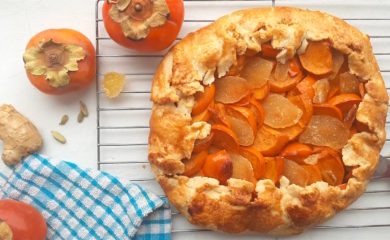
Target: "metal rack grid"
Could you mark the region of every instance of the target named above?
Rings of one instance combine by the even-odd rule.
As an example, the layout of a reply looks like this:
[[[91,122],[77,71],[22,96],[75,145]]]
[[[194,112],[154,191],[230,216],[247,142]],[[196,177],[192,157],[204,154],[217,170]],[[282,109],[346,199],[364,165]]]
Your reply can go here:
[[[150,172],[147,157],[147,137],[149,129],[148,122],[151,110],[151,104],[149,100],[151,82],[154,74],[154,70],[166,51],[155,53],[139,53],[117,46],[109,37],[104,29],[101,14],[101,8],[104,0],[96,0],[96,35],[97,71],[96,97],[97,105],[97,164],[98,168],[134,181],[162,196],[165,196]],[[178,41],[189,32],[208,24],[220,16],[238,9],[261,6],[289,5],[327,11],[336,15],[341,15],[343,19],[369,33],[374,46],[374,50],[387,86],[390,86],[390,18],[383,17],[390,9],[389,3],[378,14],[370,12],[366,17],[357,17],[353,14],[344,14],[343,9],[348,7],[348,3],[341,4],[333,0],[326,5],[324,1],[284,0],[248,0],[244,1],[232,0],[184,0],[187,12],[181,33],[176,40]],[[379,177],[372,180],[365,194],[355,203],[337,217],[299,237],[301,239],[323,236],[333,237],[333,232],[351,237],[355,234],[349,230],[367,229],[370,234],[374,232],[384,235],[390,230],[390,182],[388,178]],[[172,214],[173,226],[172,231],[174,239],[185,239],[202,237],[211,238],[221,238],[232,237],[199,228],[188,223],[174,208]],[[100,88],[103,74],[109,71],[125,72],[127,84],[121,96],[122,100],[109,102]],[[367,4],[363,1],[350,1],[349,5],[358,4],[366,6],[366,12],[380,7],[374,4]],[[390,157],[390,139],[387,139],[382,155]],[[207,17],[199,18],[197,14],[207,6],[209,13],[214,10],[215,14],[199,14]],[[258,238],[258,236],[240,235],[237,239],[250,238]],[[373,217],[369,220],[361,220],[351,221],[355,218],[364,218],[364,216]],[[386,121],[386,131],[390,126],[390,121]],[[357,15],[362,13],[357,7]],[[382,1],[376,0],[378,5]],[[332,232],[326,232],[329,228]],[[265,237],[263,239],[275,239]],[[212,9],[211,5],[216,8]]]

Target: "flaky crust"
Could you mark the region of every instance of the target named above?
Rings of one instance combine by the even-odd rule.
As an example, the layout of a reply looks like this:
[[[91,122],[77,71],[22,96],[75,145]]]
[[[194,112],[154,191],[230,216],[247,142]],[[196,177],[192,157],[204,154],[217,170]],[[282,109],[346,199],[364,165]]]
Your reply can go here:
[[[369,180],[377,165],[380,151],[385,141],[385,122],[388,106],[388,96],[368,36],[362,33],[342,20],[324,13],[294,8],[278,7],[276,8],[262,8],[239,11],[223,17],[208,26],[190,34],[168,52],[159,66],[153,81],[151,98],[154,104],[150,121],[149,152],[149,159],[158,181],[175,207],[192,223],[212,229],[235,233],[246,231],[253,231],[277,235],[286,235],[299,233],[328,219],[357,199],[365,190]],[[190,178],[178,175],[184,171],[183,158],[190,157],[195,139],[205,138],[210,133],[210,125],[204,122],[191,124],[191,110],[194,103],[193,95],[198,91],[203,91],[202,83],[207,85],[214,81],[214,76],[223,77],[231,66],[237,64],[236,55],[242,55],[247,50],[261,52],[261,43],[271,41],[273,47],[282,50],[276,58],[282,62],[292,57],[298,49],[304,50],[307,40],[324,40],[329,40],[334,48],[347,55],[350,72],[354,74],[364,81],[367,93],[358,108],[357,119],[369,127],[369,132],[356,133],[342,149],[343,161],[346,166],[355,167],[345,189],[331,186],[324,182],[317,182],[304,188],[296,185],[290,185],[288,179],[282,176],[279,188],[270,180],[260,180],[255,187],[245,180],[229,179],[228,186],[219,185],[217,180],[204,177],[196,177]]]

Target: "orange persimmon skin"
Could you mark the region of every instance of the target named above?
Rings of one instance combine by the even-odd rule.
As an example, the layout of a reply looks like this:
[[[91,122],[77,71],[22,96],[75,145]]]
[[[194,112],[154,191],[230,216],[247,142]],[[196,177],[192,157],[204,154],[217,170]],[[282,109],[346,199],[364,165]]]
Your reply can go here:
[[[229,155],[226,151],[227,150],[222,150],[217,152],[216,152],[209,155],[207,157],[204,164],[203,168],[203,172],[205,176],[209,177],[214,178],[220,181],[220,183],[225,184],[228,179],[232,176],[233,170],[233,166],[232,161]]]
[[[284,157],[290,160],[292,160],[298,163],[299,164],[304,164],[303,160],[313,153],[311,147],[305,144],[299,143],[295,142],[297,143],[291,143],[286,146],[280,154],[281,157]]]
[[[275,57],[279,54],[280,50],[276,49],[274,49],[270,43],[264,43],[262,44],[261,45],[261,51],[262,55],[268,57],[273,58],[277,58]]]
[[[342,117],[342,113],[340,109],[332,105],[328,104],[313,104],[313,115],[326,115],[337,118],[338,119],[341,121],[343,120]]]
[[[109,15],[109,11],[113,5],[107,1],[104,1],[102,12],[103,12],[103,19],[105,28],[110,37],[116,42],[124,47],[133,49],[139,51],[149,52],[156,51],[160,51],[169,47],[173,43],[177,36],[181,28],[182,24],[184,20],[184,6],[182,0],[165,0],[169,8],[170,13],[169,17],[164,25],[159,27],[152,28],[151,26],[149,34],[145,39],[137,41],[132,40],[126,37],[123,32],[119,23],[113,21]]]
[[[26,50],[32,47],[37,46],[41,40],[47,41],[51,39],[55,42],[69,44],[74,44],[82,47],[86,53],[86,57],[78,62],[78,71],[69,71],[68,74],[70,78],[70,83],[66,86],[57,88],[50,85],[45,75],[33,75],[27,69],[26,71],[28,78],[33,85],[42,92],[53,95],[60,95],[85,88],[95,79],[96,71],[96,55],[94,47],[88,38],[79,32],[71,29],[49,29],[41,32],[32,37],[26,46]]]
[[[265,163],[264,158],[261,153],[252,147],[241,147],[240,150],[240,154],[244,157],[250,161],[253,169],[254,175],[257,180],[261,179],[265,174]]]
[[[199,92],[195,94],[195,104],[193,107],[192,111],[192,115],[197,115],[203,112],[209,105],[213,100],[215,95],[215,86],[213,83],[212,85],[206,86],[204,88],[204,92]]]
[[[314,97],[315,93],[313,87],[312,87],[313,85],[316,81],[316,79],[309,75],[303,79],[300,83],[298,83],[296,87],[301,94],[305,94],[307,96],[312,100]]]
[[[198,173],[202,168],[206,160],[208,153],[207,155],[207,150],[205,150],[193,155],[191,158],[184,162],[185,166],[185,172],[182,174],[189,177],[191,177]]]
[[[284,161],[283,157],[264,157],[265,162],[265,166],[266,170],[263,179],[270,179],[276,184],[278,183],[283,171],[284,165]]]
[[[343,93],[345,94],[341,94],[337,95],[330,99],[328,101],[329,104],[334,106],[340,109],[343,114],[344,117],[352,107],[354,105],[359,105],[359,104],[361,100],[360,96],[357,95],[352,93]]]
[[[12,230],[14,240],[42,240],[46,239],[47,231],[47,226],[45,220],[38,210],[31,206],[23,202],[19,202],[11,199],[4,200],[0,200],[0,220],[6,222]]]

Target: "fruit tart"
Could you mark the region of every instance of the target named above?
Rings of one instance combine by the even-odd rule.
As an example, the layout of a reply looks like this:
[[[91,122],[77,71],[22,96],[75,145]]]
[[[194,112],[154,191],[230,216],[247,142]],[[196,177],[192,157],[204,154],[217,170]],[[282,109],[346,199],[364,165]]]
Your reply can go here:
[[[342,20],[324,13],[294,8],[279,7],[242,10],[223,17],[208,26],[188,35],[165,55],[154,76],[151,97],[154,104],[150,121],[149,150],[148,157],[157,180],[174,206],[192,223],[211,229],[234,233],[250,231],[279,235],[296,234],[323,222],[348,206],[364,192],[378,162],[379,153],[385,141],[385,122],[388,105],[388,96],[368,36]]]

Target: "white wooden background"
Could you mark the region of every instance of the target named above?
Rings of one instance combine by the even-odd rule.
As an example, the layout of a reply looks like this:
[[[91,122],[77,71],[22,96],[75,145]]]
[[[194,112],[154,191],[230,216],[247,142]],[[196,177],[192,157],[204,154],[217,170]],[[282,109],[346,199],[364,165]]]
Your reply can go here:
[[[98,89],[98,113],[99,121],[98,125],[99,137],[98,152],[100,156],[99,168],[115,175],[138,182],[142,185],[158,194],[163,195],[162,191],[154,180],[147,161],[147,144],[149,130],[148,126],[151,104],[149,100],[150,90],[153,74],[161,59],[163,53],[142,54],[120,47],[110,40],[104,29],[101,14],[102,0],[98,3],[97,34],[97,46],[99,50],[99,83],[101,82],[102,74],[109,71],[125,72],[127,81],[123,94],[117,100],[108,100]],[[390,227],[380,227],[358,228],[362,225],[390,225],[390,179],[383,179],[371,182],[367,192],[348,209],[324,224],[324,228],[317,228],[289,239],[390,239]],[[372,44],[386,85],[390,87],[390,1],[380,0],[361,1],[353,0],[344,1],[328,0],[275,0],[275,6],[292,6],[324,11],[344,19],[364,32],[370,35]],[[240,1],[236,0],[226,1],[213,0],[203,1],[184,0],[185,8],[185,21],[179,35],[178,41],[188,33],[208,24],[219,17],[239,9],[272,6],[272,0],[254,1]],[[207,231],[193,231],[199,228],[188,223],[177,211],[173,209],[173,239],[275,239],[269,237],[254,235],[229,235]],[[381,155],[390,156],[390,142],[386,143]],[[353,226],[353,228],[344,228],[344,226]]]

